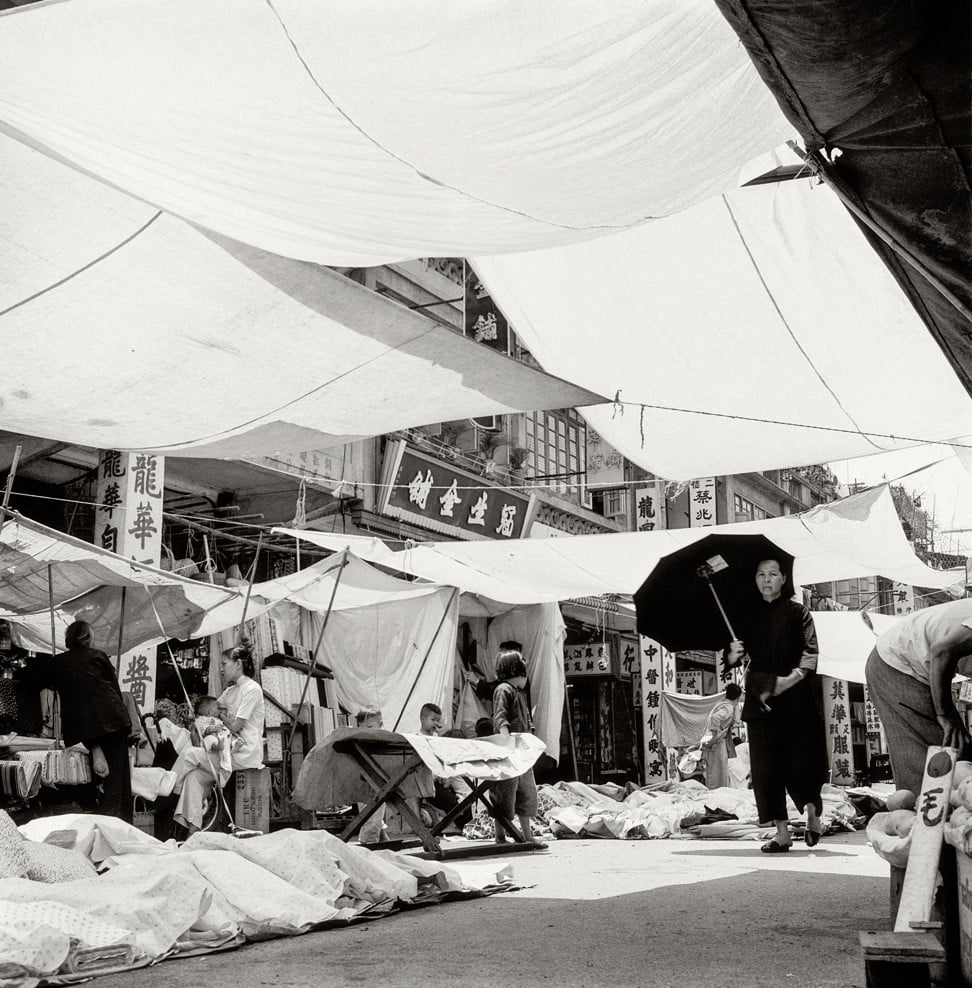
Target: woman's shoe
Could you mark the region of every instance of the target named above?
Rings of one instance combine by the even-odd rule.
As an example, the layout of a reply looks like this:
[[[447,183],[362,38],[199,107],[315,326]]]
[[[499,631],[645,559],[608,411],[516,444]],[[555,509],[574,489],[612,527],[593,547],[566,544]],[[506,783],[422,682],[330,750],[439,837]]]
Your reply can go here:
[[[781,853],[785,853],[789,851],[790,845],[785,845],[777,843],[775,840],[771,840],[761,846],[761,851],[764,853],[774,854]]]
[[[815,847],[819,842],[822,836],[822,831],[812,830],[807,826],[805,833],[805,842],[808,847]]]

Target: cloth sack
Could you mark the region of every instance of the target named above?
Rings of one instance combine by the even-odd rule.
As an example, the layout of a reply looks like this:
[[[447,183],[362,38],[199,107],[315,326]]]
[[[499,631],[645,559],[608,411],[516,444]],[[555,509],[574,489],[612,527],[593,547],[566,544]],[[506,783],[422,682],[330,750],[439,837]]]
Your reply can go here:
[[[36,797],[40,789],[42,780],[42,765],[36,761],[23,761],[16,759],[12,760],[0,761],[0,792],[17,799],[25,801]]]

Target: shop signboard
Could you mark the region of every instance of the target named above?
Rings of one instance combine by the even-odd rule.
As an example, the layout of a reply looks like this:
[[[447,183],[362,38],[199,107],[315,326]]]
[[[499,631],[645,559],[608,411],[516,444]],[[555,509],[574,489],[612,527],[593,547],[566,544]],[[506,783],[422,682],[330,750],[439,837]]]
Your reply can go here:
[[[508,355],[510,347],[510,328],[508,322],[470,264],[465,264],[464,317],[464,335]]]
[[[692,480],[688,486],[690,527],[704,527],[716,525],[716,481],[714,476]]]
[[[158,567],[161,556],[163,512],[164,457],[153,454],[104,450],[99,453],[94,536],[95,544],[125,557]],[[142,713],[154,711],[157,673],[156,652],[154,648],[139,648],[119,656],[117,671],[122,691],[130,692]]]
[[[619,640],[619,662],[617,672],[620,679],[627,681],[637,677],[635,671],[638,661],[638,642],[636,638],[621,636]]]
[[[676,673],[676,693],[684,695],[692,695],[699,696],[703,695],[703,674],[701,670],[692,670],[688,671],[681,671]]]
[[[659,732],[661,693],[673,691],[675,684],[674,655],[652,638],[639,637],[639,658],[641,685],[641,701],[644,745],[643,762],[646,783],[660,781],[673,776],[669,774],[675,752],[667,753],[661,744]]]
[[[336,453],[329,450],[311,450],[292,453],[280,452],[265,457],[243,457],[244,461],[265,469],[303,480],[309,486],[337,495],[341,493],[348,495],[353,494],[355,481],[360,479],[361,465],[354,461],[346,463],[343,449]]]
[[[578,645],[564,645],[564,673],[569,677],[613,675],[615,671],[614,648],[611,640]]]
[[[895,615],[903,616],[913,612],[915,608],[914,592],[912,587],[908,584],[895,581],[892,585],[892,597],[894,612]]]
[[[729,683],[733,683],[744,688],[744,674],[740,664],[730,669],[726,663],[726,650],[720,650],[715,653],[716,671],[716,692],[723,692]],[[733,735],[743,741],[747,740],[746,722],[737,720],[733,731]]]
[[[655,481],[635,489],[635,522],[637,532],[667,529],[667,510],[665,496],[665,484],[661,481]]]
[[[848,693],[848,685],[846,681],[823,675],[822,680],[823,690],[827,749],[830,768],[830,783],[837,785],[854,785],[854,761],[851,732],[851,712]]]
[[[380,513],[444,534],[459,538],[504,540],[524,537],[528,534],[536,509],[535,495],[527,496],[483,483],[482,479],[410,447],[404,439],[389,445],[383,466],[383,485],[378,507]]]

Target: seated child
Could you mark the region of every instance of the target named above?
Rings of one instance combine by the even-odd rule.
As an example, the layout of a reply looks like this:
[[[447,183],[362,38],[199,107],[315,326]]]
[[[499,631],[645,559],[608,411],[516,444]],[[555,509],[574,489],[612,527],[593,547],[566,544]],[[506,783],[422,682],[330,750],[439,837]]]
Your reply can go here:
[[[385,822],[385,807],[383,803],[379,808],[362,826],[359,831],[358,838],[359,842],[368,844],[381,842],[387,840],[387,828]],[[370,728],[381,729],[383,725],[382,715],[378,709],[367,708],[358,711],[355,716],[356,726],[360,728]],[[358,804],[359,811],[363,808],[363,804]]]
[[[218,701],[209,695],[196,699],[194,729],[199,744],[186,743],[185,738],[172,738],[179,755],[172,770],[178,775],[174,790],[180,794],[173,818],[192,833],[201,828],[206,798],[214,783],[222,787],[228,782],[232,769],[230,732],[218,715]]]
[[[488,737],[494,734],[493,722],[491,717],[482,717],[477,720],[475,726],[476,738]]]

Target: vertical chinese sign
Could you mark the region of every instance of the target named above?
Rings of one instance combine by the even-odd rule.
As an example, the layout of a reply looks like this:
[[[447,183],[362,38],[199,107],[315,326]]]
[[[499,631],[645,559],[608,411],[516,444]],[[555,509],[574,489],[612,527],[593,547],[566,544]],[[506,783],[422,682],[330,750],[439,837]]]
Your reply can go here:
[[[637,532],[667,529],[667,515],[664,482],[656,481],[644,487],[636,488],[635,493],[635,523]]]
[[[823,675],[822,680],[828,757],[831,774],[830,783],[838,785],[853,785],[855,781],[851,731],[851,712],[846,681]]]
[[[884,740],[883,729],[876,707],[871,698],[869,688],[865,685],[864,689],[865,701],[865,718],[867,754],[869,759],[874,755],[883,753],[886,749],[886,744]]]
[[[907,584],[895,581],[892,585],[892,597],[894,612],[895,616],[901,616],[909,614],[913,612],[915,608],[914,592],[912,587]]]
[[[643,763],[646,784],[662,781],[669,777],[669,762],[676,758],[674,750],[670,755],[663,749],[659,735],[661,698],[662,692],[673,692],[675,685],[675,656],[653,639],[641,637],[639,641],[640,653],[640,685],[644,744]]]
[[[688,489],[689,504],[690,527],[703,527],[716,525],[716,481],[714,477],[708,477],[690,481]]]
[[[717,687],[718,691],[723,691],[730,682],[744,688],[744,676],[741,665],[729,668],[726,662],[726,650],[720,650],[715,653]],[[737,720],[732,734],[743,741],[747,740],[746,726],[744,721]]]
[[[94,538],[97,545],[131,559],[158,567],[161,554],[163,515],[164,457],[148,454],[105,450],[99,456],[96,518]],[[154,710],[157,666],[155,647],[137,649],[123,654],[119,659],[118,674],[122,690],[130,692],[142,713]]]
[[[464,316],[464,334],[477,341],[508,355],[510,338],[509,324],[471,266],[465,263]]]

